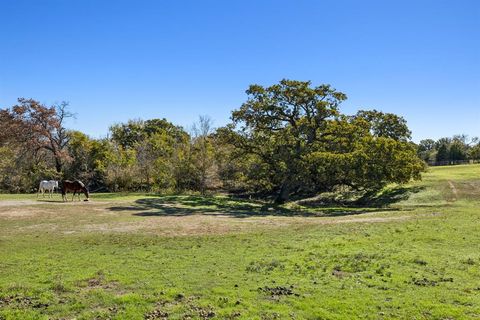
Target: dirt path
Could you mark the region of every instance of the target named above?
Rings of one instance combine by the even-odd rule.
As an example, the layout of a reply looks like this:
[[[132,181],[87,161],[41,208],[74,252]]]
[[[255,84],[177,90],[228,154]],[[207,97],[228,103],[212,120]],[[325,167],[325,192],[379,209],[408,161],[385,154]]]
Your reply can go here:
[[[452,202],[455,202],[456,201],[458,197],[458,193],[456,188],[452,181],[450,180],[448,180],[448,183],[453,195]]]
[[[74,204],[78,205],[80,203],[90,203],[92,202],[78,201],[70,201],[64,202],[60,200],[56,199],[42,199],[34,200],[26,199],[24,200],[0,200],[0,208],[5,207],[16,207],[44,205],[70,205]],[[107,202],[103,202],[101,203],[105,203]]]

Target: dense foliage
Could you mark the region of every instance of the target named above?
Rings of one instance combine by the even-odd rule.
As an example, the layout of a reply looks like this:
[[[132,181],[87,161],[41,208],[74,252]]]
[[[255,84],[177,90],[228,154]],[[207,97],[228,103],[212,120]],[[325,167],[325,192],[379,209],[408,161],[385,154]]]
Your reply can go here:
[[[291,194],[301,195],[309,195],[332,190],[339,187],[347,187],[358,191],[373,192],[392,182],[404,183],[418,177],[424,166],[416,155],[414,146],[409,141],[410,133],[404,120],[396,115],[373,111],[360,111],[354,116],[342,115],[339,109],[340,103],[346,99],[346,95],[326,85],[311,87],[309,82],[282,80],[280,83],[266,88],[258,85],[252,85],[247,91],[249,98],[241,107],[232,114],[233,123],[220,131],[226,141],[237,149],[235,157],[246,163],[245,177],[247,186],[252,187],[259,192],[277,194],[276,201],[280,203],[288,200]]]
[[[377,111],[360,111],[354,115],[343,115],[339,108],[347,96],[327,85],[312,87],[310,82],[283,80],[278,84],[268,87],[253,85],[247,90],[248,99],[240,108],[232,112],[232,124],[213,130],[209,117],[201,117],[190,132],[163,119],[133,120],[111,126],[109,138],[93,139],[81,132],[68,130],[64,126],[65,119],[71,116],[65,103],[48,107],[34,100],[19,99],[19,105],[0,111],[0,189],[12,192],[28,192],[35,189],[40,179],[63,178],[80,179],[86,182],[91,190],[136,190],[166,192],[197,191],[202,193],[218,189],[251,193],[266,197],[274,197],[277,202],[284,202],[292,196],[303,197],[340,189],[347,189],[366,194],[377,191],[390,182],[404,183],[419,178],[425,164],[417,157],[417,148],[410,141],[410,132],[404,119],[396,115]]]

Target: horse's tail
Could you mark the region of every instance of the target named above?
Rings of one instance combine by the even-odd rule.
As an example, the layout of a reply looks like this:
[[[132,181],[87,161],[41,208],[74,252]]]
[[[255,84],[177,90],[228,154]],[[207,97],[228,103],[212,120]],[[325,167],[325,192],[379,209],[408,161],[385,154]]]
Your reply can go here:
[[[61,181],[59,188],[61,192],[62,196],[62,200],[64,201],[68,200],[66,198],[66,191],[67,187],[66,189],[67,180],[62,180],[64,181]]]

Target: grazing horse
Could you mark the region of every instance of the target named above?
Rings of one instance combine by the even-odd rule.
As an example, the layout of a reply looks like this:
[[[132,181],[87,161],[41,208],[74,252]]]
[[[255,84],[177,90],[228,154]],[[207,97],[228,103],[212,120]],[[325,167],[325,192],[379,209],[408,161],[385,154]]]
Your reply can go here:
[[[56,187],[58,190],[58,181],[52,180],[46,181],[48,180],[42,180],[39,185],[38,191],[37,194],[37,199],[40,192],[41,192],[44,198],[45,194],[45,191],[48,191],[51,198]]]
[[[62,183],[62,199],[67,202],[67,198],[66,194],[70,191],[73,192],[72,201],[73,201],[76,192],[77,194],[78,192],[78,198],[80,201],[80,193],[83,192],[86,197],[85,201],[89,201],[89,194],[88,190],[82,182],[78,180],[73,181],[65,180]]]

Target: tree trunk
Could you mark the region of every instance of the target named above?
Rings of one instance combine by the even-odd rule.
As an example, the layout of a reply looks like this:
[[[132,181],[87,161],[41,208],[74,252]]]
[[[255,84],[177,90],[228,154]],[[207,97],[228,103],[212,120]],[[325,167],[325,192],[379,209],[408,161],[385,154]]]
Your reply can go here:
[[[55,155],[55,165],[57,173],[62,173],[62,169],[63,165],[59,158]]]
[[[282,204],[288,201],[290,193],[290,186],[288,182],[284,182],[282,185],[282,186],[279,193],[276,198],[275,201],[276,204]]]

